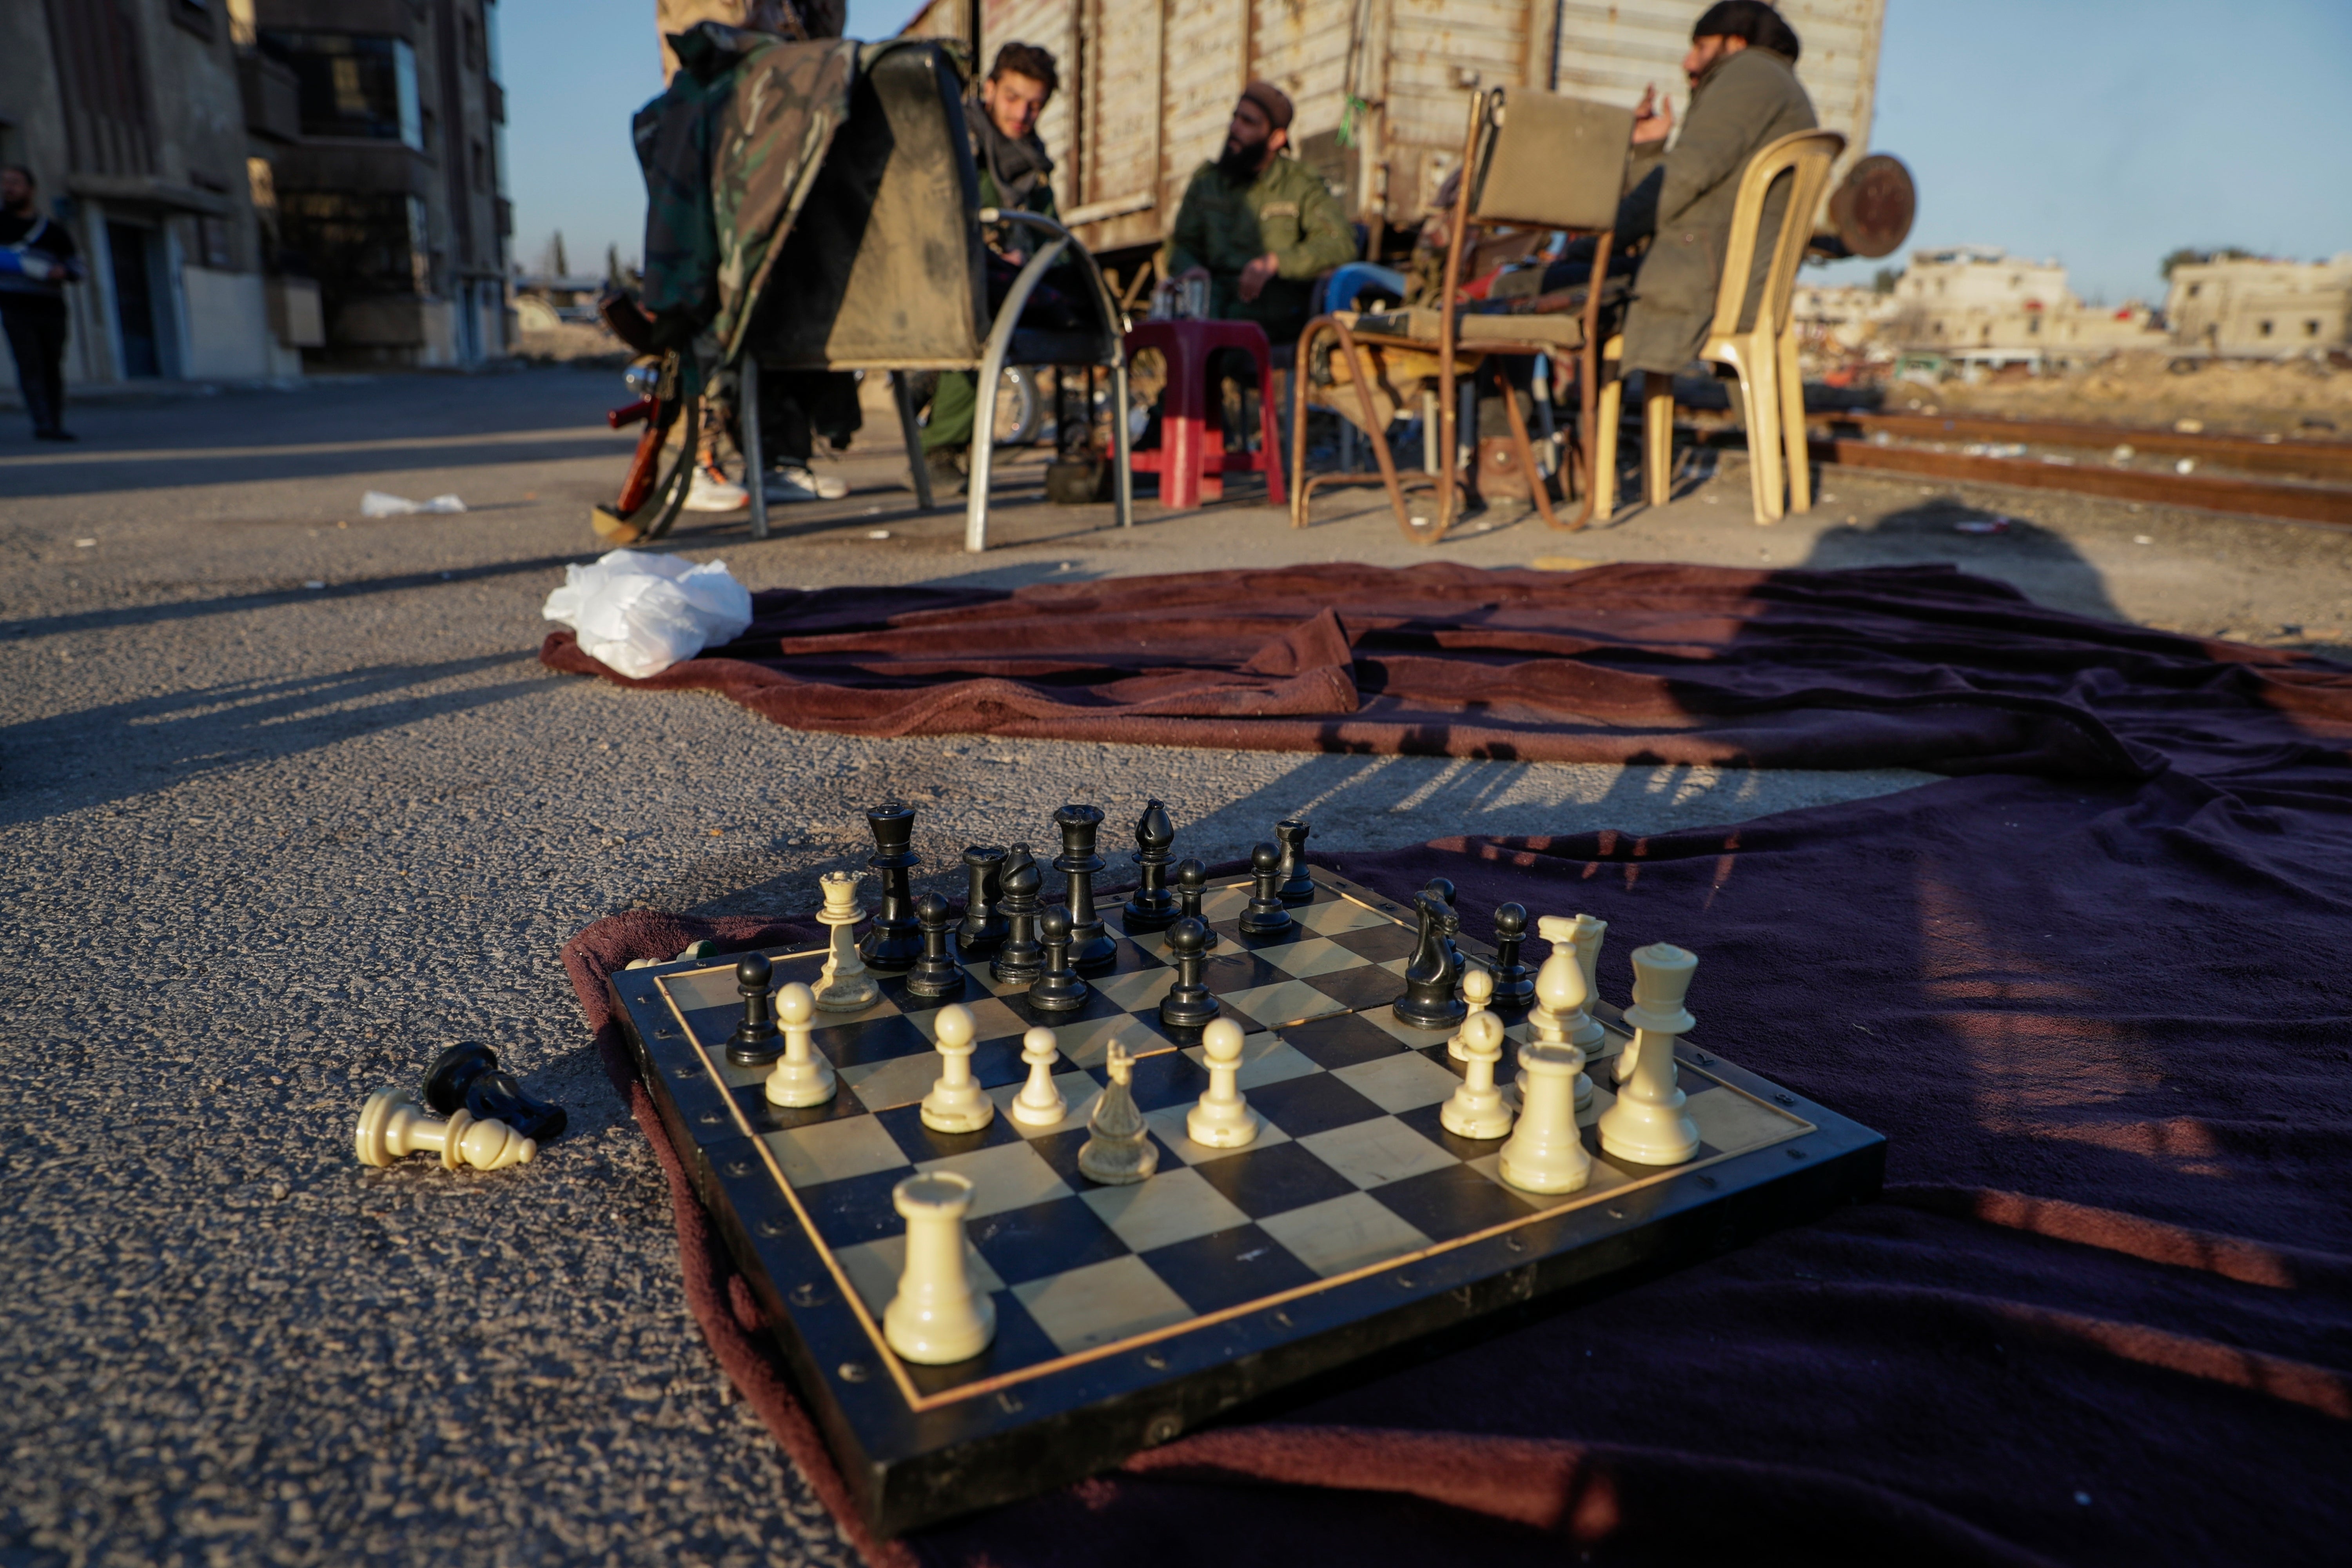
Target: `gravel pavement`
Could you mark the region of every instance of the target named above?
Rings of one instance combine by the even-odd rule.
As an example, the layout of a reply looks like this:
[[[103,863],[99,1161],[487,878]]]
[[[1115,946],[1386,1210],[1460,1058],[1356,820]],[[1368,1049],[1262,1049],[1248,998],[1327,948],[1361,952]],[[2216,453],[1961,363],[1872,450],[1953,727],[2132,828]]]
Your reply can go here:
[[[1925,775],[1639,769],[1224,752],[947,737],[895,742],[793,734],[706,695],[643,695],[541,668],[539,605],[566,563],[594,553],[584,515],[614,484],[628,447],[598,418],[621,390],[610,372],[539,370],[496,376],[320,380],[299,389],[81,406],[72,449],[0,437],[0,935],[8,1069],[0,1095],[0,1264],[12,1286],[0,1310],[0,1563],[839,1562],[848,1554],[818,1504],[717,1373],[682,1303],[661,1175],[603,1079],[556,952],[583,924],[631,906],[717,912],[813,908],[815,874],[863,858],[861,807],[894,793],[919,809],[918,847],[936,868],[970,838],[1045,837],[1053,807],[1081,793],[1126,822],[1147,794],[1171,804],[1185,853],[1234,857],[1286,813],[1310,811],[1319,842],[1368,850],[1446,835],[1710,825],[1911,786]],[[2047,603],[2181,626],[2311,639],[2352,619],[2336,533],[2033,496],[2006,501],[1836,475],[1824,510],[1767,532],[1751,528],[1736,473],[1669,508],[1572,538],[1518,521],[1449,543],[1444,559],[1520,565],[1539,555],[1832,563],[1946,558],[2017,582]],[[754,544],[738,519],[692,520],[676,547],[728,563],[751,586],[868,582],[996,583],[1302,560],[1423,561],[1365,496],[1332,501],[1333,522],[1295,533],[1273,512],[1239,507],[1107,531],[1099,511],[1006,507],[1001,552],[961,554],[960,513],[917,518],[889,449],[841,465],[859,489],[846,502],[781,512],[779,538]],[[526,1169],[487,1175],[356,1166],[349,1136],[359,1102],[460,1037],[490,1041],[532,1089],[571,1108],[573,1131]],[[466,498],[464,517],[362,520],[367,489]],[[2007,535],[1954,533],[1986,505],[2035,509]]]

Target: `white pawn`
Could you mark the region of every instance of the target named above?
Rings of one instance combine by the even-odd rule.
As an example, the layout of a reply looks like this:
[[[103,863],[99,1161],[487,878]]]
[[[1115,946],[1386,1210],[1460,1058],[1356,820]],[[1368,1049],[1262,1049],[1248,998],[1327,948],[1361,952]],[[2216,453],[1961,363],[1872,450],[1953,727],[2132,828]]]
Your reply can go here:
[[[978,1131],[988,1125],[995,1114],[995,1106],[971,1075],[975,1022],[970,1010],[958,1004],[940,1008],[936,1019],[936,1048],[941,1059],[941,1074],[920,1104],[919,1116],[924,1125],[937,1131],[953,1133]]]
[[[812,1021],[816,1003],[809,987],[796,982],[779,986],[774,994],[775,1014],[784,1038],[784,1051],[767,1081],[764,1093],[769,1103],[784,1108],[808,1108],[826,1103],[836,1094],[836,1077],[830,1064],[814,1051]]]
[[[1467,1009],[1463,1024],[1446,1044],[1449,1058],[1457,1061],[1468,1061],[1465,1042],[1470,1021],[1486,1014],[1493,994],[1495,983],[1492,973],[1482,965],[1474,962],[1467,965],[1460,984],[1460,992]]]
[[[866,915],[856,896],[857,875],[853,872],[827,872],[821,879],[824,906],[815,919],[832,929],[829,953],[814,993],[815,1006],[831,1011],[859,1012],[879,999],[879,986],[866,969],[857,950],[853,928]]]
[[[1623,1011],[1623,1021],[1634,1028],[1638,1058],[1632,1074],[1620,1081],[1616,1100],[1596,1123],[1603,1152],[1633,1163],[1651,1165],[1674,1165],[1693,1158],[1701,1143],[1697,1129],[1686,1110],[1686,1096],[1678,1087],[1674,1039],[1694,1026],[1695,1019],[1682,1005],[1697,960],[1690,952],[1662,942],[1638,949],[1631,955],[1636,976],[1633,1005]]]
[[[1499,1019],[1492,1013],[1479,1012],[1465,1019],[1462,1031],[1467,1053],[1467,1077],[1440,1110],[1441,1123],[1448,1131],[1471,1140],[1490,1140],[1502,1137],[1510,1130],[1513,1118],[1500,1089],[1495,1084],[1495,1070],[1500,1060],[1503,1027]]]
[[[1500,1152],[1498,1173],[1506,1184],[1539,1194],[1562,1194],[1580,1190],[1589,1183],[1592,1162],[1582,1142],[1574,1110],[1572,1081],[1581,1068],[1581,1056],[1573,1046],[1538,1042],[1522,1047],[1519,1058],[1530,1079],[1517,1127]]]
[[[1258,1137],[1263,1120],[1249,1108],[1236,1083],[1243,1053],[1244,1035],[1239,1024],[1228,1018],[1217,1018],[1204,1027],[1202,1039],[1211,1085],[1188,1114],[1186,1132],[1191,1142],[1202,1147],[1226,1149],[1246,1146]]]
[[[1602,923],[1581,915],[1572,920],[1552,915],[1538,919],[1538,935],[1551,944],[1549,954],[1540,968],[1536,982],[1537,1005],[1530,1012],[1530,1024],[1535,1042],[1576,1048],[1580,1066],[1573,1083],[1573,1105],[1580,1112],[1592,1101],[1593,1085],[1582,1070],[1589,1048],[1587,1036],[1601,1035],[1589,1012],[1591,992],[1590,975],[1575,943],[1585,921],[1598,927]],[[1530,1079],[1523,1065],[1516,1080],[1519,1101],[1524,1106]]]
[[[446,1170],[468,1166],[485,1171],[531,1162],[537,1144],[497,1120],[477,1118],[461,1107],[445,1121],[425,1113],[408,1091],[397,1088],[375,1090],[365,1103],[353,1137],[356,1156],[363,1164],[383,1168],[409,1154],[421,1152],[437,1152]]]
[[[1008,1110],[1013,1120],[1029,1127],[1051,1127],[1064,1121],[1068,1114],[1066,1100],[1053,1080],[1053,1068],[1059,1058],[1058,1044],[1053,1031],[1040,1026],[1027,1030],[1024,1037],[1023,1061],[1030,1067],[1029,1078]]]
[[[992,1299],[973,1288],[965,1259],[964,1217],[973,1196],[974,1184],[961,1173],[940,1171],[907,1178],[893,1188],[894,1207],[907,1221],[905,1265],[897,1291],[884,1312],[884,1331],[888,1346],[905,1360],[923,1364],[951,1364],[978,1355],[992,1342],[997,1319]]]

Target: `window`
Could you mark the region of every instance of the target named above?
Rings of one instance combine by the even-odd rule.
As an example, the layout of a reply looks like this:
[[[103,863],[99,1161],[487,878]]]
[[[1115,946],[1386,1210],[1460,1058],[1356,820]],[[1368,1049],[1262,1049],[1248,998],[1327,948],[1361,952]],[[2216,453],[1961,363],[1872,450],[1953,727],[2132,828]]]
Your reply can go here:
[[[470,70],[481,68],[482,63],[482,34],[480,22],[469,14],[461,19],[464,65]]]
[[[486,149],[481,142],[478,140],[471,142],[469,166],[471,186],[478,190],[486,188],[489,183]]]
[[[2317,337],[2321,330],[2321,322],[2315,320],[2311,320],[2305,322],[2306,337]]]
[[[281,236],[296,270],[307,272],[341,298],[421,292],[430,277],[422,200],[401,193],[279,190],[278,198]]]
[[[2191,282],[2187,288],[2187,298],[2195,299],[2200,295],[2202,284]]]
[[[305,136],[398,141],[421,151],[425,145],[424,119],[419,100],[414,50],[405,39],[373,36],[264,30],[258,35],[261,52],[289,66],[297,73],[301,130]]]
[[[2273,331],[2273,322],[2269,320],[2263,320],[2259,324],[2259,335],[2266,337],[2272,336]]]

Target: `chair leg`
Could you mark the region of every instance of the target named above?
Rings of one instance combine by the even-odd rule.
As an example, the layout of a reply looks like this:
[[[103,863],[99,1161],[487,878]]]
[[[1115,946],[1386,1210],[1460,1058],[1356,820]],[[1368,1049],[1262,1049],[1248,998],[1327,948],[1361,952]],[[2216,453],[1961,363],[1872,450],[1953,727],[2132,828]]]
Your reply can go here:
[[[1612,520],[1616,508],[1616,489],[1620,421],[1622,417],[1622,383],[1618,377],[1611,377],[1599,387],[1594,427],[1591,433],[1593,457],[1588,482],[1591,490],[1592,516],[1602,522]]]
[[[751,533],[754,539],[765,540],[770,534],[770,524],[764,490],[764,462],[760,419],[760,372],[756,356],[746,353],[739,374],[738,419],[741,433],[745,488],[749,493]]]
[[[1744,350],[1733,362],[1738,375],[1749,451],[1755,521],[1760,526],[1776,522],[1782,515],[1782,480],[1780,442],[1779,396],[1774,372],[1776,349],[1769,338],[1759,334],[1743,345]]]
[[[1133,480],[1130,419],[1130,392],[1127,357],[1123,346],[1113,370],[1113,452],[1115,466],[1115,509],[1118,524],[1121,529],[1133,526]]]
[[[929,512],[934,504],[927,461],[921,449],[919,428],[916,420],[911,390],[905,373],[894,371],[890,373],[893,386],[894,397],[908,461],[919,512]]]
[[[1517,458],[1528,481],[1536,507],[1548,527],[1557,529],[1562,527],[1550,501],[1545,478],[1538,469],[1525,419],[1517,404],[1516,394],[1506,375],[1502,375],[1499,362],[1489,361],[1496,365],[1496,379],[1500,385]]]
[[[1645,494],[1648,505],[1660,508],[1670,500],[1673,474],[1674,398],[1671,378],[1643,372],[1644,402],[1643,417]]]
[[[1788,512],[1801,514],[1811,510],[1812,500],[1803,388],[1798,360],[1794,331],[1784,331],[1778,335],[1776,373],[1787,470]]]
[[[1261,388],[1261,437],[1260,460],[1265,478],[1267,504],[1275,507],[1286,504],[1281,434],[1274,374],[1270,353],[1257,361]]]

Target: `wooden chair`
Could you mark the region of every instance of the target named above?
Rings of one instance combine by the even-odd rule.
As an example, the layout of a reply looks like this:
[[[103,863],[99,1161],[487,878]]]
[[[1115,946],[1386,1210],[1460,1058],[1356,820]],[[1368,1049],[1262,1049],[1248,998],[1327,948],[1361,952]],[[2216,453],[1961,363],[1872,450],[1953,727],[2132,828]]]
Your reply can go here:
[[[1767,525],[1781,517],[1784,477],[1791,511],[1809,511],[1811,500],[1803,405],[1790,309],[1795,279],[1835,159],[1846,144],[1841,132],[1818,130],[1786,135],[1759,151],[1748,163],[1738,186],[1713,324],[1699,358],[1732,366],[1738,375],[1748,449],[1755,522]],[[1645,377],[1643,420],[1645,493],[1649,505],[1664,505],[1671,495],[1674,405],[1671,382],[1652,387]],[[1601,386],[1592,484],[1597,511],[1606,520],[1615,510],[1616,461],[1622,395],[1622,372]],[[1768,193],[1782,175],[1790,176],[1790,195],[1753,321],[1743,328],[1746,300]],[[1600,350],[1603,362],[1622,362],[1622,334]]]
[[[1587,506],[1572,523],[1560,522],[1546,492],[1515,395],[1505,397],[1514,445],[1541,515],[1550,527],[1581,528],[1591,512],[1599,312],[1633,117],[1629,110],[1536,90],[1496,88],[1474,97],[1465,140],[1462,178],[1451,216],[1443,296],[1448,309],[1424,308],[1360,319],[1355,327],[1331,314],[1315,318],[1301,335],[1294,375],[1292,526],[1307,527],[1309,495],[1320,484],[1363,482],[1357,475],[1305,473],[1308,367],[1317,338],[1330,335],[1345,361],[1400,528],[1409,541],[1432,544],[1443,539],[1454,520],[1459,481],[1454,428],[1457,374],[1465,364],[1479,370],[1492,355],[1580,356]],[[1522,227],[1598,235],[1591,282],[1582,312],[1556,315],[1465,314],[1458,308],[1465,237],[1471,226]],[[1414,486],[1434,483],[1439,497],[1433,526],[1417,528],[1365,377],[1363,347],[1386,347],[1435,354],[1439,364],[1435,476],[1412,476]]]

